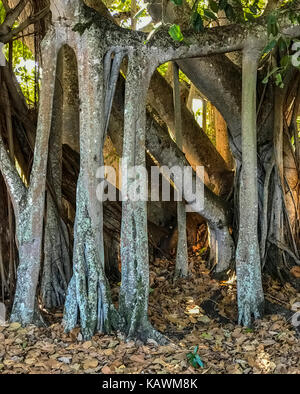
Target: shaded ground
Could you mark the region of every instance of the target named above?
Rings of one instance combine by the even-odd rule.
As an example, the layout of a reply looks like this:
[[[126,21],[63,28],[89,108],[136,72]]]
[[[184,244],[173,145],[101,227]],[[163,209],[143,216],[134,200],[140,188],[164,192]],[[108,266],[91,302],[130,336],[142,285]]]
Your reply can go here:
[[[64,334],[60,323],[55,323],[47,328],[37,328],[33,325],[23,329],[18,323],[0,327],[0,373],[144,373],[300,373],[300,342],[294,329],[284,316],[276,314],[268,315],[260,321],[256,322],[252,330],[246,329],[236,325],[236,291],[234,279],[226,283],[221,283],[212,279],[200,257],[194,254],[190,259],[191,278],[172,283],[174,264],[166,260],[157,260],[151,265],[150,319],[154,326],[171,339],[170,344],[166,346],[159,346],[153,341],[145,345],[139,342],[125,342],[121,334],[113,336],[96,335],[91,341],[81,343],[79,330],[75,330],[68,335]],[[268,303],[272,302],[277,304],[280,312],[300,301],[300,294],[287,284],[283,287],[269,278],[265,279],[265,290]],[[192,351],[198,345],[198,352],[205,368],[194,369],[187,360],[187,353]],[[50,316],[53,322],[61,319],[61,314]],[[113,287],[113,297],[116,298],[119,286]]]

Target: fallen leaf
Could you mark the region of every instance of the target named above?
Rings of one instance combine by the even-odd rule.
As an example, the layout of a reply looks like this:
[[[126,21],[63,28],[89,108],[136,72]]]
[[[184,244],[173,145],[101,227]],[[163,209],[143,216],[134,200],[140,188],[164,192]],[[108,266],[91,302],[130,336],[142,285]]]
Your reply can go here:
[[[105,374],[111,374],[112,373],[111,369],[107,366],[104,366],[101,370],[102,373]]]
[[[84,370],[89,369],[93,369],[97,367],[99,363],[97,359],[93,358],[94,359],[88,359],[84,360],[83,364],[83,368]]]

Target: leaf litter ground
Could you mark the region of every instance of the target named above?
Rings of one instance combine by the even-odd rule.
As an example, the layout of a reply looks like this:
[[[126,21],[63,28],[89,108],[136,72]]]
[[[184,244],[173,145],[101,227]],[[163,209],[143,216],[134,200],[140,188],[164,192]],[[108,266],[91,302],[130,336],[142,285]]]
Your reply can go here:
[[[255,323],[252,329],[245,329],[237,325],[236,286],[234,278],[226,282],[220,282],[211,278],[209,271],[200,257],[194,254],[190,259],[190,277],[173,282],[174,263],[165,259],[156,259],[150,268],[149,318],[154,327],[166,335],[171,340],[168,345],[160,346],[152,340],[145,344],[138,341],[126,342],[121,333],[113,336],[103,335],[95,335],[91,341],[82,342],[79,328],[66,335],[60,323],[62,314],[58,312],[49,315],[53,324],[46,328],[38,328],[34,326],[23,328],[17,323],[0,326],[0,374],[23,373],[53,374],[82,373],[103,373],[114,374],[131,373],[220,374],[229,373],[233,374],[300,373],[300,344],[299,337],[290,322],[282,314],[270,314]],[[267,301],[277,305],[280,310],[290,310],[295,303],[300,302],[300,294],[288,284],[283,286],[269,278],[265,278],[264,284]],[[187,359],[187,355],[194,352],[195,347],[204,367],[194,368]],[[119,287],[116,283],[112,289],[113,299],[117,299]]]

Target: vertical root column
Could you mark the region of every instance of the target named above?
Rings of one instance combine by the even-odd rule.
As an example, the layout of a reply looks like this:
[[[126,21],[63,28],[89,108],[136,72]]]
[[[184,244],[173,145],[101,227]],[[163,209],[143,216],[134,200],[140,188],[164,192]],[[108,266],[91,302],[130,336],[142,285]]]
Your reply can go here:
[[[259,318],[262,314],[263,310],[264,300],[261,277],[261,265],[257,231],[258,223],[258,201],[257,178],[257,151],[256,128],[256,95],[257,65],[260,54],[259,48],[254,47],[249,42],[249,47],[244,48],[243,59],[243,75],[242,98],[242,169],[240,191],[240,209],[239,236],[236,254],[237,284],[237,290],[239,317],[239,323],[248,326],[251,324],[251,317]]]
[[[108,333],[112,330],[120,328],[121,321],[111,299],[109,284],[106,278],[104,270],[103,212],[102,202],[97,200],[96,192],[97,188],[96,174],[99,166],[103,166],[103,146],[107,121],[105,117],[109,117],[112,98],[115,84],[114,78],[110,78],[110,65],[106,61],[104,66],[97,60],[102,48],[91,48],[87,43],[84,49],[86,53],[81,53],[79,65],[79,93],[81,104],[80,131],[80,173],[77,188],[76,216],[74,234],[73,276],[69,285],[66,300],[64,316],[65,331],[71,331],[79,321],[84,339],[88,339],[97,331]],[[104,79],[103,67],[106,71]],[[97,59],[93,57],[96,52]]]
[[[19,264],[17,276],[17,284],[14,302],[11,317],[11,321],[17,321],[23,324],[31,324],[36,318],[36,290],[39,276],[43,234],[43,220],[45,193],[45,182],[47,170],[48,152],[48,143],[51,126],[56,67],[57,43],[51,30],[43,41],[43,57],[44,61],[43,74],[43,82],[41,90],[40,106],[37,130],[37,134],[34,156],[34,160],[30,184],[26,200],[20,208],[20,212],[17,218],[17,223],[16,234],[19,246]]]
[[[186,216],[185,201],[177,201],[177,214],[178,234],[178,238],[176,259],[175,274],[175,278],[180,277],[186,277],[188,274],[188,257],[187,244],[186,221]],[[173,72],[173,97],[174,105],[175,121],[176,143],[180,150],[182,150],[182,122],[181,113],[180,92],[179,71],[179,67],[174,61],[172,66]]]
[[[43,272],[41,286],[41,294],[44,306],[49,309],[61,306],[64,304],[67,287],[71,277],[71,263],[69,253],[69,235],[65,224],[61,218],[56,208],[51,196],[48,195],[47,200],[47,212],[44,242],[44,257]]]
[[[125,322],[125,333],[130,338],[138,338],[145,340],[151,337],[158,341],[165,341],[164,337],[151,326],[148,319],[149,275],[148,246],[147,221],[147,201],[132,201],[132,190],[137,188],[135,182],[138,182],[140,190],[148,191],[146,176],[132,177],[130,170],[139,166],[143,171],[145,167],[145,137],[146,115],[146,98],[149,82],[156,65],[151,60],[136,55],[129,58],[125,98],[124,140],[123,149],[123,159],[128,169],[122,176],[123,182],[123,197],[128,200],[123,201],[122,214],[121,241],[122,281],[120,292],[120,303],[119,311]],[[124,190],[124,183],[126,184],[128,190]]]

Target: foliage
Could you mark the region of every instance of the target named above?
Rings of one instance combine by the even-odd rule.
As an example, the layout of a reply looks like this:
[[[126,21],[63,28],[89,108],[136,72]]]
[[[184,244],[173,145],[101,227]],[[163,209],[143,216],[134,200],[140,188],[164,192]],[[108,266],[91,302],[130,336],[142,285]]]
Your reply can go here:
[[[268,31],[269,41],[267,45],[262,52],[262,56],[269,56],[269,65],[275,57],[277,65],[271,68],[265,77],[262,82],[265,84],[268,83],[269,79],[272,77],[277,87],[283,88],[284,84],[284,78],[288,69],[292,66],[292,54],[291,49],[293,48],[293,44],[298,40],[292,40],[287,36],[280,33],[278,23],[278,9],[270,14],[267,18],[267,27]],[[288,14],[290,21],[294,24],[300,23],[300,15],[295,14],[294,10],[288,10]]]
[[[197,352],[198,352],[199,345],[195,346],[194,351],[187,354],[187,358],[189,362],[194,368],[198,368],[199,366],[202,368],[204,368],[204,365],[200,357]]]
[[[204,31],[204,29],[219,24],[221,19],[225,17],[231,22],[236,23],[246,23],[255,21],[257,17],[261,16],[263,12],[267,2],[263,0],[246,1],[240,0],[194,0],[191,4],[191,25],[195,31],[199,33]],[[269,69],[263,81],[266,85],[271,78],[280,89],[284,86],[284,78],[287,71],[291,66],[291,48],[294,42],[287,36],[280,33],[278,22],[279,15],[285,13],[293,24],[300,24],[300,14],[293,9],[294,1],[289,1],[284,3],[290,7],[276,9],[267,16],[267,28],[269,41],[262,53],[264,59],[267,55],[276,53],[277,66],[271,67],[272,60],[270,55]],[[168,31],[170,35],[176,42],[185,42],[184,38],[179,25],[173,24]],[[178,0],[172,0],[177,6],[183,3]]]
[[[37,78],[36,77],[36,68],[34,56],[22,39],[16,39],[11,42],[12,48],[12,66],[15,74],[25,98],[28,104],[31,105],[37,100],[36,93],[37,92],[36,85]],[[1,0],[0,2],[0,23],[3,23],[5,16],[5,10]],[[3,51],[5,56],[8,61],[9,59],[9,45],[11,44],[6,44]],[[14,28],[18,27],[18,23],[15,23],[13,27]]]
[[[165,62],[167,63],[164,63],[157,68],[157,71],[164,77],[166,76],[169,65],[169,62]],[[183,70],[179,69],[179,81],[182,82],[187,83],[185,84],[190,85],[191,83],[191,82],[187,77],[182,71]]]
[[[35,59],[32,53],[25,43],[20,40],[14,40],[12,43],[13,47],[12,52],[12,63],[13,69],[22,91],[26,100],[29,105],[33,105],[37,97],[35,97],[36,91],[36,71]],[[4,49],[4,53],[8,61],[9,44],[7,44]]]
[[[180,42],[184,39],[179,25],[173,24],[169,29],[169,35],[172,37],[174,41]]]

